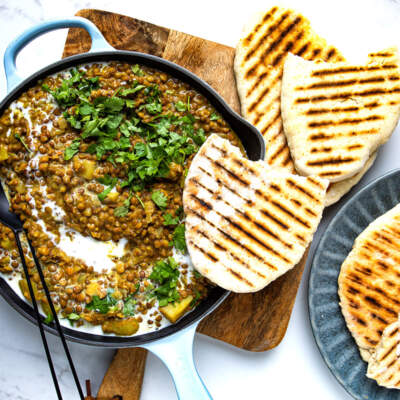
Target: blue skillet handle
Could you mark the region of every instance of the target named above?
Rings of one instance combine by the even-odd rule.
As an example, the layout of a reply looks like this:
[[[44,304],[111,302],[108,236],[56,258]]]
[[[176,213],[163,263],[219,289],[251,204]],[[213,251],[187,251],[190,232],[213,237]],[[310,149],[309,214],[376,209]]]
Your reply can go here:
[[[197,324],[195,324],[170,336],[142,346],[160,358],[168,368],[173,378],[179,400],[213,400],[197,372],[193,358],[193,343],[194,335],[196,330]]]
[[[16,67],[16,58],[19,52],[29,43],[37,37],[45,33],[50,31],[64,28],[77,27],[84,28],[90,35],[92,42],[90,52],[93,52],[107,50],[115,50],[107,42],[97,27],[87,19],[79,17],[70,17],[61,19],[46,21],[28,29],[10,43],[7,48],[4,55],[4,65],[7,82],[7,90],[9,92],[21,82],[22,78],[18,75]]]

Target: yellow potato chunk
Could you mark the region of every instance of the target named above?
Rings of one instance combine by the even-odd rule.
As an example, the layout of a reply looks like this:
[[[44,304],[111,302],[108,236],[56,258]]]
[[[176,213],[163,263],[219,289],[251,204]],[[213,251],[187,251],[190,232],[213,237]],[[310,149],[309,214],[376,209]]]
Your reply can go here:
[[[166,306],[160,307],[160,311],[169,321],[173,323],[175,322],[187,312],[191,302],[192,302],[193,298],[192,296],[188,296],[180,301],[180,302],[171,303]]]
[[[94,172],[96,166],[96,162],[92,160],[88,160],[84,159],[86,160],[82,160],[81,168],[79,174],[84,178],[88,180],[90,180],[93,178]]]
[[[1,248],[8,250],[12,250],[14,246],[14,242],[8,238],[4,238],[0,243]]]
[[[100,297],[105,297],[101,295],[103,294],[102,293],[100,285],[95,281],[93,281],[89,283],[86,288],[86,294],[91,295],[89,296],[94,296],[96,295]]]
[[[102,323],[102,329],[104,333],[114,333],[121,336],[128,336],[132,335],[137,332],[139,328],[139,324],[135,318],[130,318],[126,319],[108,319]]]
[[[119,195],[120,194],[116,191],[114,192],[112,192],[108,193],[107,197],[106,198],[111,201],[116,201]]]
[[[7,147],[3,145],[0,145],[0,161],[4,161],[8,159],[8,154]]]

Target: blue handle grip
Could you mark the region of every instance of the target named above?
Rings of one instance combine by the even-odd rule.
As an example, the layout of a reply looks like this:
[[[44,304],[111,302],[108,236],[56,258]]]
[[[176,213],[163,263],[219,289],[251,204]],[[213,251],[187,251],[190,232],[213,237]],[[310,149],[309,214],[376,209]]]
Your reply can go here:
[[[213,400],[197,372],[193,358],[193,341],[195,332],[198,324],[197,323],[170,336],[142,346],[153,353],[161,359],[167,367],[172,376],[178,396],[179,400]]]
[[[29,43],[37,37],[47,32],[63,28],[78,27],[83,28],[88,31],[92,41],[91,52],[106,50],[115,50],[107,42],[97,27],[87,19],[79,17],[70,17],[61,19],[46,21],[28,29],[10,43],[7,48],[4,55],[4,66],[7,82],[8,93],[23,80],[18,74],[16,66],[16,58],[19,52]]]

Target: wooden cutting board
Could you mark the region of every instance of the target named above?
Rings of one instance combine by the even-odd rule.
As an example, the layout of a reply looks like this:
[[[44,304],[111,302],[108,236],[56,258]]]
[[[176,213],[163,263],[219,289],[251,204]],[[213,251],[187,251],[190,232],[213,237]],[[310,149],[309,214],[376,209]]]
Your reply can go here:
[[[76,15],[87,18],[96,24],[110,44],[117,49],[138,51],[155,55],[174,62],[190,70],[206,81],[221,94],[234,110],[240,110],[235,84],[233,69],[234,49],[223,45],[125,16],[98,10],[80,10]],[[279,344],[285,334],[306,260],[306,254],[300,263],[293,269],[260,292],[252,294],[231,294],[225,302],[215,311],[201,322],[197,331],[241,348],[252,351],[265,351],[273,348]],[[106,374],[98,395],[100,400],[108,400],[115,395],[122,395],[124,400],[135,400],[139,399],[145,364],[146,352],[140,349],[122,349],[117,351],[109,369]],[[65,57],[88,51],[90,47],[90,37],[83,29],[74,28],[69,31],[63,55]]]

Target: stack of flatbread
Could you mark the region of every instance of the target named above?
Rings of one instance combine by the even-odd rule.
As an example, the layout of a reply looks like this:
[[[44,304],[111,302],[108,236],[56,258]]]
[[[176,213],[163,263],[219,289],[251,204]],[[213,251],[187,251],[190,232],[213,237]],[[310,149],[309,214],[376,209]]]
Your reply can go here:
[[[270,166],[264,161],[251,161],[242,155],[239,149],[226,140],[214,134],[210,136],[193,159],[185,182],[183,201],[186,218],[186,242],[192,262],[197,270],[212,281],[222,287],[237,292],[253,292],[261,289],[296,265],[300,260],[309,244],[321,218],[328,181],[315,176],[304,177]]]
[[[339,290],[340,304],[346,323],[358,346],[363,359],[368,362],[368,369],[367,376],[377,381],[379,385],[400,389],[400,336],[398,315],[400,311],[400,205],[398,205],[371,223],[358,237],[351,251],[342,265],[339,277]]]
[[[330,181],[325,204],[330,205],[337,201],[359,181],[375,160],[377,148],[388,139],[396,126],[400,113],[400,83],[399,63],[396,48],[369,55],[369,64],[362,66],[348,65],[337,50],[313,32],[307,19],[294,11],[278,7],[274,7],[266,13],[259,14],[245,27],[243,37],[237,46],[234,66],[243,115],[261,131],[266,143],[266,161],[271,165],[283,167],[290,171],[305,175],[316,174]]]

